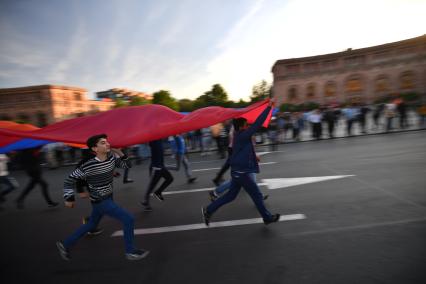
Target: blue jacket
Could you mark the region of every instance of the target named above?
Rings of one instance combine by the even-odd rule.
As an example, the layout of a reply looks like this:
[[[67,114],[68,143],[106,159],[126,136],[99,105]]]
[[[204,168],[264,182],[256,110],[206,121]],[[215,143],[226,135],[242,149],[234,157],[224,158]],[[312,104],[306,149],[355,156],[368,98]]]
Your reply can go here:
[[[182,155],[185,154],[186,150],[185,140],[184,139],[181,135],[178,135],[174,137],[174,138],[176,149],[175,148],[176,152],[174,153]]]
[[[259,168],[255,153],[254,147],[253,146],[252,137],[255,133],[262,125],[266,119],[272,107],[267,107],[259,116],[256,120],[248,129],[244,130],[236,131],[234,135],[233,146],[233,152],[230,160],[231,170],[232,171],[242,172],[247,173],[259,173]]]

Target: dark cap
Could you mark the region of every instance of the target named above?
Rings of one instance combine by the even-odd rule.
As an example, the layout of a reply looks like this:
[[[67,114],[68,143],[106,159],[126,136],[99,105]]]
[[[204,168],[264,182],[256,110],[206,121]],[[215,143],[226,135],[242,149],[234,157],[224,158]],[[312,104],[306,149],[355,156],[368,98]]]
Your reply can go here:
[[[95,147],[100,139],[105,138],[106,140],[107,136],[106,134],[99,134],[97,135],[91,136],[91,137],[87,139],[86,144],[91,151],[92,146],[93,147]]]

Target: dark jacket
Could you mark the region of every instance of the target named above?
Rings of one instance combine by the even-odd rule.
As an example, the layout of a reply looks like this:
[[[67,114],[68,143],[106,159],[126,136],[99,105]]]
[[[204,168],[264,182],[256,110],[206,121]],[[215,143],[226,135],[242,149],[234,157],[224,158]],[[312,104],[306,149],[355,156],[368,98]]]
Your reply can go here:
[[[236,131],[234,135],[233,146],[233,152],[230,160],[231,170],[233,171],[249,173],[259,173],[259,168],[254,149],[252,141],[252,137],[255,133],[262,125],[266,119],[272,107],[267,107],[259,116],[256,120],[248,129],[244,130]]]
[[[162,168],[164,168],[164,156],[163,143],[161,139],[160,140],[156,140],[149,142],[149,145],[151,149],[151,167]]]

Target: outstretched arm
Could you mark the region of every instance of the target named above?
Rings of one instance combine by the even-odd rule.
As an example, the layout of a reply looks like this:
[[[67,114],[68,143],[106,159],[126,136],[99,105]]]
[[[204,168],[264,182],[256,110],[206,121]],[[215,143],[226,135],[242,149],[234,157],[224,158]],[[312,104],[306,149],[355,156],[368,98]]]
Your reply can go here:
[[[248,139],[249,138],[256,133],[256,132],[262,125],[268,116],[269,113],[271,109],[274,105],[275,104],[275,100],[271,99],[269,102],[268,107],[259,115],[255,121],[247,130],[243,131],[244,132],[239,135],[243,135],[243,136]]]

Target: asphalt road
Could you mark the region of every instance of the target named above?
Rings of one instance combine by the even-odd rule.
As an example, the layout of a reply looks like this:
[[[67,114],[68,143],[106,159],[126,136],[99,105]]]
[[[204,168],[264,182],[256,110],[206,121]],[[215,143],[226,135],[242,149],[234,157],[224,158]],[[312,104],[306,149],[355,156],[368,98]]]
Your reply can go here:
[[[269,179],[313,177],[349,175],[345,177],[271,189],[262,184],[261,190],[270,195],[265,204],[271,211],[287,215],[299,214],[303,217],[266,226],[260,223],[241,225],[234,225],[223,227],[207,228],[197,225],[202,223],[200,207],[209,203],[206,190],[165,195],[165,202],[152,201],[154,212],[145,213],[139,204],[148,181],[147,162],[131,169],[130,175],[136,182],[124,185],[119,177],[115,181],[115,201],[136,216],[135,229],[148,228],[161,228],[167,230],[174,226],[193,225],[193,229],[178,231],[135,235],[137,246],[152,251],[146,259],[130,262],[124,258],[123,238],[112,235],[122,229],[117,221],[105,217],[100,224],[105,230],[100,236],[83,238],[72,250],[72,261],[66,262],[59,257],[54,241],[63,239],[79,226],[82,216],[90,214],[90,205],[87,200],[77,200],[77,208],[47,208],[37,187],[28,197],[23,210],[17,210],[13,201],[28,180],[21,172],[13,173],[22,187],[9,195],[0,212],[1,235],[0,250],[1,283],[249,283],[426,283],[426,131],[409,132],[297,143],[280,145],[277,152],[267,153],[268,147],[259,147],[263,164],[258,179],[259,184]],[[198,181],[188,186],[183,172],[172,172],[176,179],[167,191],[204,189],[212,186],[211,180],[223,161],[214,155],[202,157],[193,153],[190,157]],[[212,222],[243,220],[260,218],[246,192],[242,192],[234,202],[223,207],[214,215]],[[44,174],[54,200],[61,200],[63,179],[73,168],[68,167],[55,170],[46,170]]]

